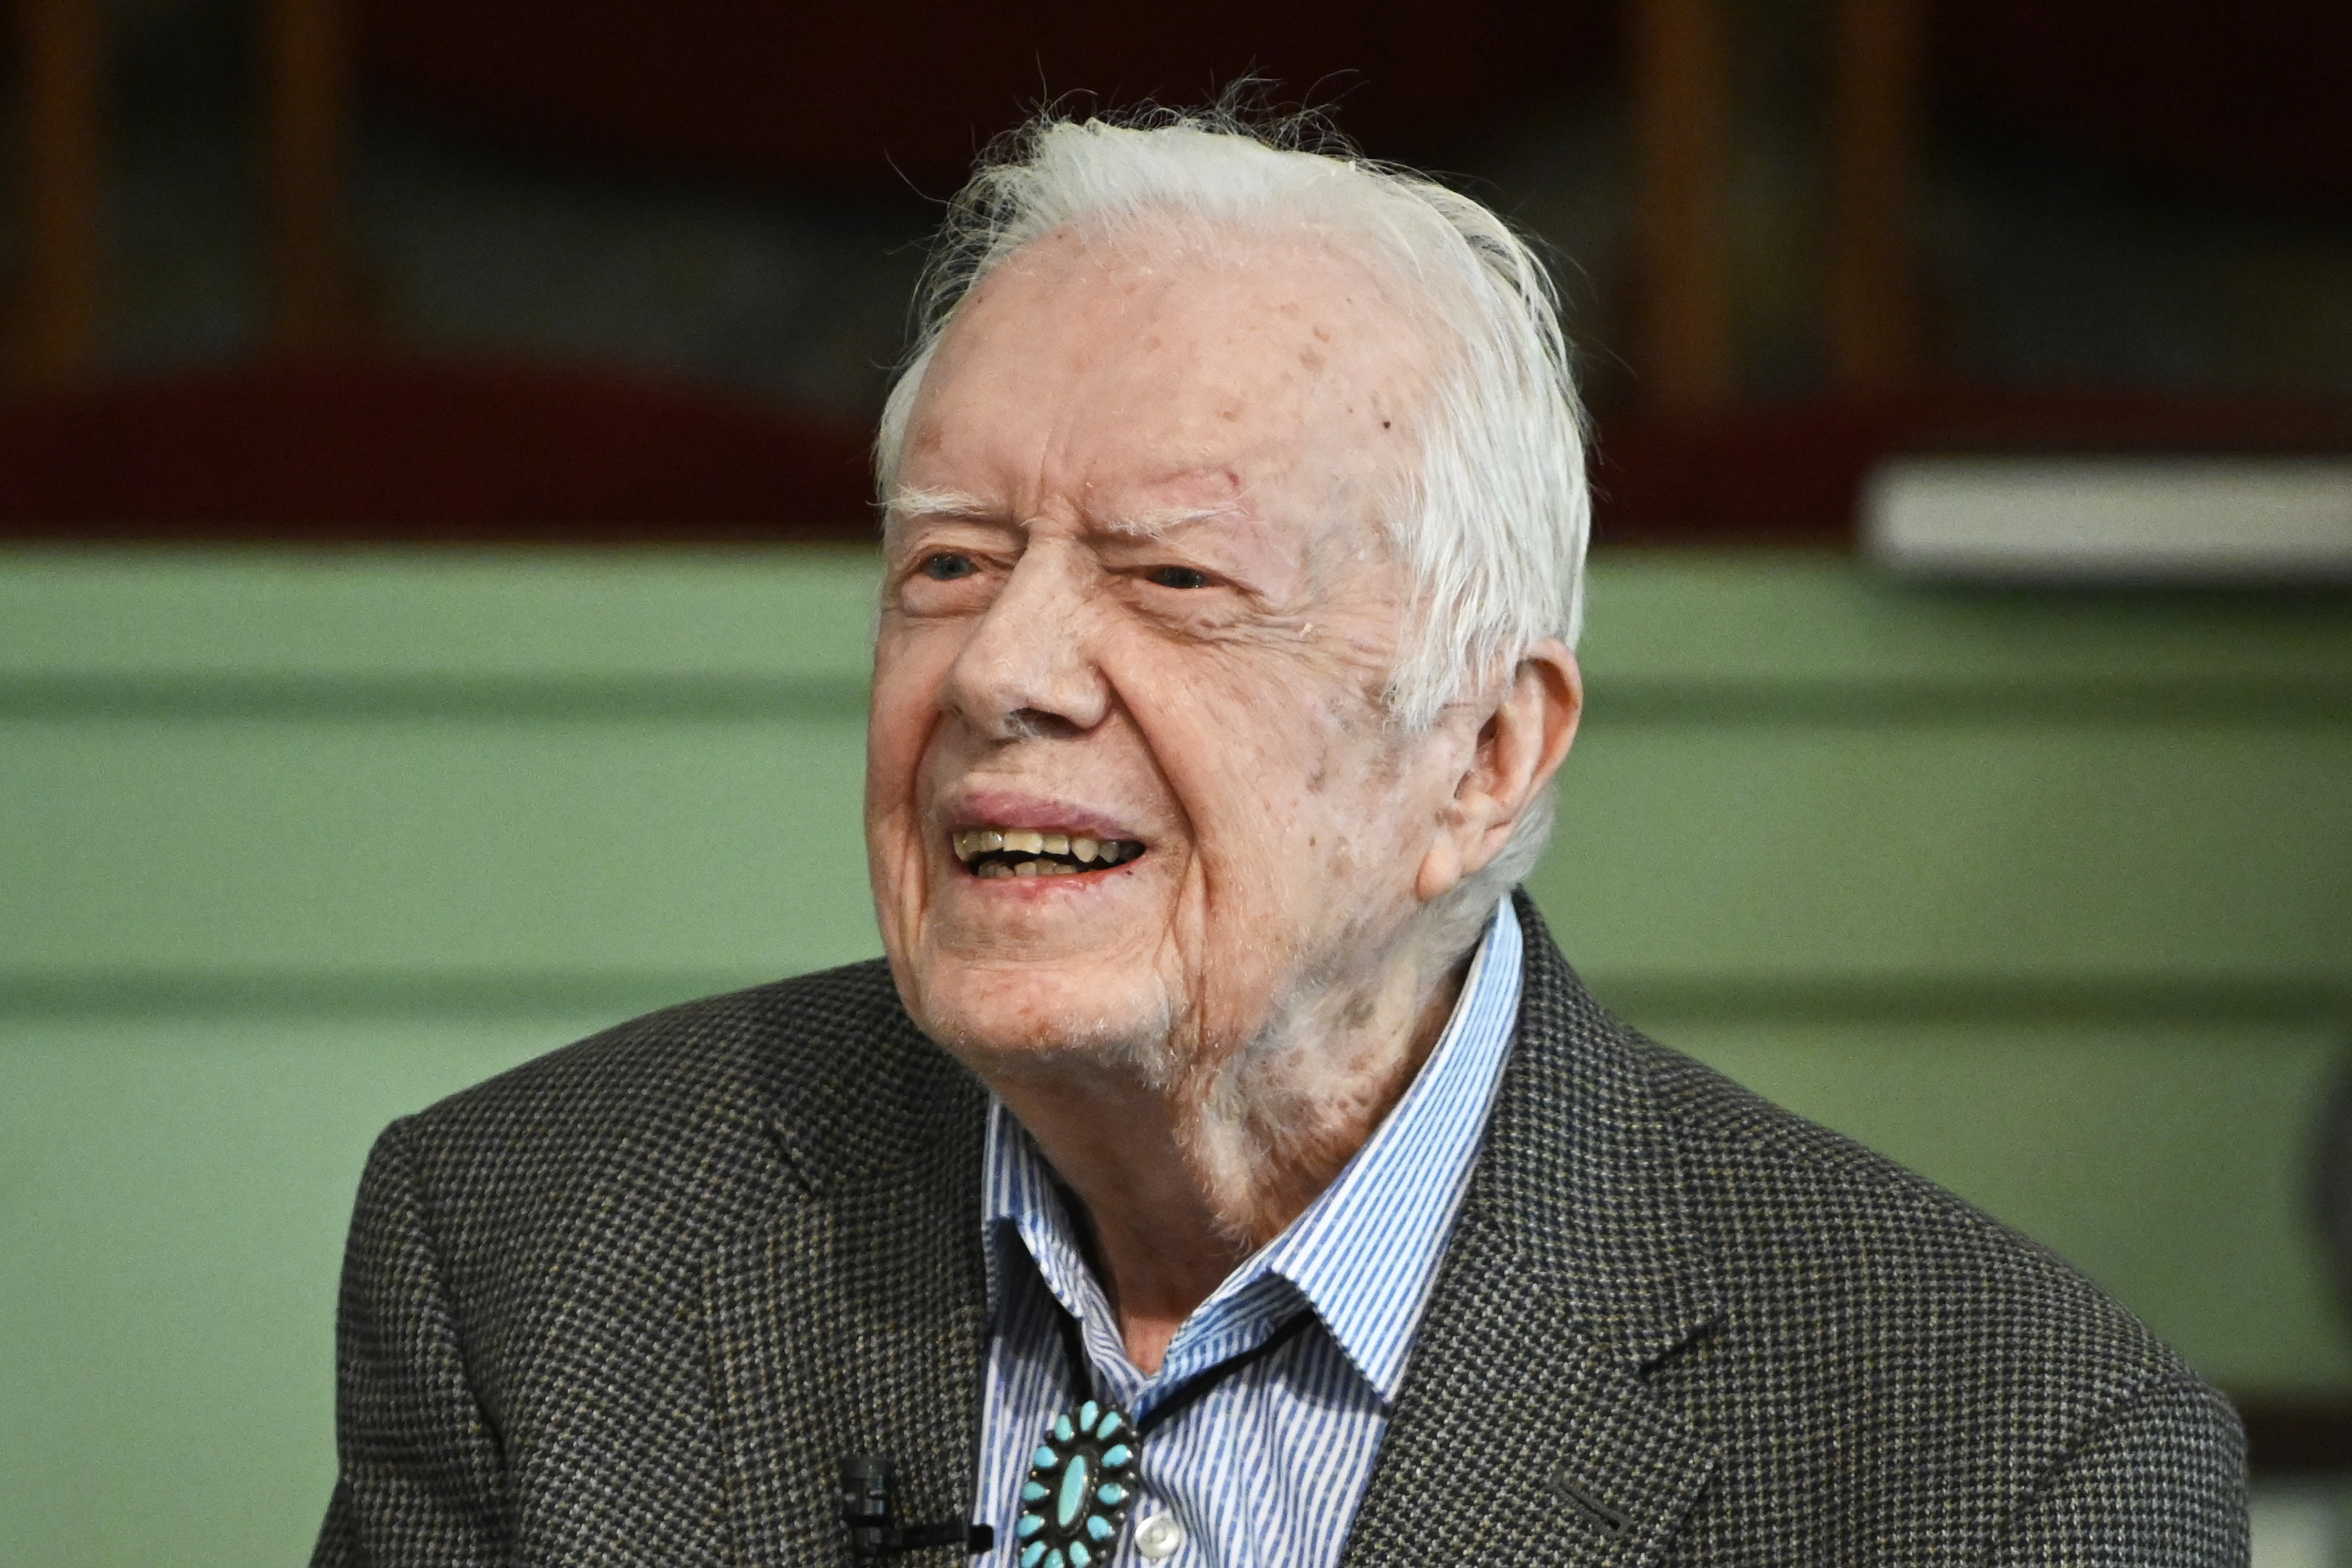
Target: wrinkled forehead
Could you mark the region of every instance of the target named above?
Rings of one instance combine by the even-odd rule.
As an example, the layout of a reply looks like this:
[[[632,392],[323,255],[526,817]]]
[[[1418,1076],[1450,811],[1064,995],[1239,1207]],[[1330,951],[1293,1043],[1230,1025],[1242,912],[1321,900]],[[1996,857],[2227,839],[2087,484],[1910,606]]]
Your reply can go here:
[[[1416,418],[1430,382],[1428,336],[1388,270],[1357,248],[1314,229],[1260,231],[1150,217],[1118,228],[1067,228],[1032,242],[1001,264],[968,295],[926,369],[897,478],[903,488],[969,489],[976,469],[1015,486],[1049,471],[1067,482],[1097,489],[1167,486],[1181,494],[1119,496],[1116,503],[1140,517],[1218,504],[1217,476],[1235,490],[1360,491],[1393,489],[1417,455]]]

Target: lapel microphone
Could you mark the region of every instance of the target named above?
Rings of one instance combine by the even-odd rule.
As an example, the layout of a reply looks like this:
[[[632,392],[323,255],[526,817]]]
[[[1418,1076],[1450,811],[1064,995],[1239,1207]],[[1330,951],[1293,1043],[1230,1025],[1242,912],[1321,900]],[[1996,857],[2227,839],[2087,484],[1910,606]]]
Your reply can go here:
[[[843,1522],[848,1530],[853,1560],[870,1563],[890,1554],[926,1548],[960,1545],[971,1554],[984,1553],[993,1549],[993,1527],[954,1521],[919,1525],[901,1525],[898,1520],[895,1489],[896,1462],[879,1456],[859,1455],[840,1462],[840,1500]]]

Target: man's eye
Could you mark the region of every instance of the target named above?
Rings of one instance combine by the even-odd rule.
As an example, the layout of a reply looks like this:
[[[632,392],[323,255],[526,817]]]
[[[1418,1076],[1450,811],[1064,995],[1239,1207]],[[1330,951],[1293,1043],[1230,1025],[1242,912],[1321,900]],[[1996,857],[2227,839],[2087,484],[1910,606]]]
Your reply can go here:
[[[1206,574],[1192,568],[1171,565],[1153,569],[1148,575],[1150,582],[1158,585],[1173,589],[1194,589],[1209,586],[1211,580]]]
[[[976,564],[969,556],[958,553],[941,552],[928,556],[919,563],[919,570],[924,576],[936,581],[950,581],[972,575],[977,570]]]

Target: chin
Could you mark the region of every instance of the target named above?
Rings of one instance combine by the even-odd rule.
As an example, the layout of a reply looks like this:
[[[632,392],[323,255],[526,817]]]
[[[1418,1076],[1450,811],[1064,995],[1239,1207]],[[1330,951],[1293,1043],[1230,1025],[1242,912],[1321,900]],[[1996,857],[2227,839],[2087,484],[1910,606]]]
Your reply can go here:
[[[1027,1072],[1064,1072],[1082,1063],[1164,1089],[1176,1068],[1169,1039],[1175,1013],[1159,984],[1045,965],[983,966],[937,963],[920,973],[909,1010],[925,1033],[985,1079],[1017,1078]]]

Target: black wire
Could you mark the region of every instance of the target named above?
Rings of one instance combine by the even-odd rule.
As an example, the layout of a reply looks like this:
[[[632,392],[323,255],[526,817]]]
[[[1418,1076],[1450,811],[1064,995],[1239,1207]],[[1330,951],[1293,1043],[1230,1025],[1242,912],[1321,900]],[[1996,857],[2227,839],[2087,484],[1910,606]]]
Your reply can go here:
[[[1264,1342],[1218,1363],[1190,1378],[1135,1423],[1135,1436],[1139,1441],[1211,1391],[1215,1385],[1250,1365],[1268,1356],[1303,1331],[1314,1314],[1305,1308],[1279,1325]],[[1060,1330],[1075,1381],[1083,1394],[1092,1396],[1094,1386],[1091,1363],[1086,1353],[1080,1325],[1074,1315],[1065,1310],[1060,1313]]]

